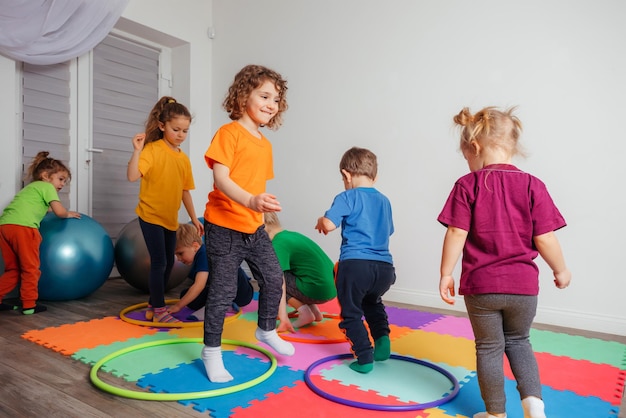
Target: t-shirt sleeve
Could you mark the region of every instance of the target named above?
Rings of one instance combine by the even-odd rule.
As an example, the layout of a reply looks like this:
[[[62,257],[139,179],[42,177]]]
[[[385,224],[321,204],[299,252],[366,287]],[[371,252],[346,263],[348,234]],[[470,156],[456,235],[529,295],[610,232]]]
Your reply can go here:
[[[209,272],[209,264],[204,243],[198,250],[195,255],[193,264],[191,270],[188,277],[195,280],[195,275],[199,272]]]
[[[437,219],[441,224],[447,227],[451,226],[454,227],[469,231],[471,223],[471,207],[469,194],[467,192],[459,183],[456,183],[451,192],[442,210]]]
[[[140,154],[138,164],[138,169],[142,176],[146,176],[149,171],[153,161],[153,155],[151,151],[152,149],[152,145],[146,144],[146,145]]]
[[[205,160],[209,168],[213,169],[214,162],[217,162],[230,168],[231,167],[233,158],[235,153],[235,146],[236,146],[233,134],[222,126],[215,134],[205,154]]]
[[[554,231],[566,226],[566,221],[554,203],[544,183],[539,180],[534,178],[531,184],[531,209],[533,225],[533,236],[541,235],[550,232]]]
[[[51,183],[45,183],[41,190],[42,195],[42,199],[48,207],[52,201],[60,201],[57,190],[55,188]]]
[[[324,216],[332,222],[337,227],[339,227],[346,216],[351,213],[351,209],[347,195],[344,191],[335,197],[331,206],[325,213]]]
[[[195,184],[193,176],[192,167],[190,161],[188,157],[186,157],[185,160],[185,177],[183,181],[183,190],[191,190],[195,189]]]

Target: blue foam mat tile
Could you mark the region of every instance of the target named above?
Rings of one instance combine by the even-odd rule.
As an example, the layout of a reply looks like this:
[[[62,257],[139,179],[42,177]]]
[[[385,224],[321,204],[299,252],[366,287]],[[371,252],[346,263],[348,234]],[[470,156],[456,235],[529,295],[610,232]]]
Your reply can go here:
[[[154,392],[166,392],[171,393],[194,392],[213,390],[244,383],[261,375],[267,371],[271,364],[265,360],[256,359],[230,351],[223,351],[223,357],[225,366],[234,377],[233,381],[226,383],[213,383],[208,380],[202,361],[198,359],[191,364],[181,364],[178,368],[166,369],[154,374],[148,374],[136,382],[138,386],[149,389]],[[251,400],[262,400],[272,393],[278,393],[285,387],[293,386],[299,380],[303,380],[303,372],[294,371],[284,366],[279,366],[269,378],[258,385],[235,393],[193,400],[180,400],[181,404],[189,406],[200,412],[210,411],[211,416],[218,418],[227,418],[233,408],[238,407],[247,408]]]
[[[266,399],[270,395],[280,393],[284,388],[293,387],[299,381],[303,380],[303,372],[297,372],[283,366],[279,366],[269,378],[258,385],[252,387],[243,391],[213,398],[208,398],[189,401],[179,401],[185,405],[193,404],[193,408],[200,412],[211,410],[211,416],[215,418],[228,418],[233,410],[238,407],[245,408],[251,406],[251,401],[257,400],[261,401]]]
[[[546,407],[546,415],[551,418],[615,418],[617,408],[596,397],[583,397],[569,391],[558,391],[544,385],[542,389],[542,394]],[[453,418],[458,415],[471,417],[478,412],[485,411],[485,406],[481,396],[477,378],[472,378],[464,381],[458,394],[452,401],[438,407]],[[507,398],[506,405],[507,418],[524,418],[524,416],[515,380],[505,379],[505,393]]]

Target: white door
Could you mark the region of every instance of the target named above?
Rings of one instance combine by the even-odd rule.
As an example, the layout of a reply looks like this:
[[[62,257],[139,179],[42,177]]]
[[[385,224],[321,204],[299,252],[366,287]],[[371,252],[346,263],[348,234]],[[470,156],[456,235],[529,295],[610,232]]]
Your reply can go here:
[[[131,183],[126,180],[126,166],[132,152],[131,138],[143,129],[148,113],[161,95],[169,94],[168,86],[161,83],[162,63],[169,62],[169,50],[136,40],[130,40],[120,35],[110,35],[85,56],[61,64],[40,66],[23,63],[22,69],[22,172],[25,176],[31,160],[40,151],[50,151],[50,157],[62,160],[72,170],[72,181],[59,195],[65,207],[91,216],[102,225],[114,241],[122,227],[135,217],[139,182]]]
[[[136,216],[135,210],[140,182],[129,183],[126,177],[126,167],[133,150],[131,139],[135,134],[142,131],[148,114],[159,98],[159,61],[161,51],[114,35],[110,35],[93,50],[93,110],[91,160],[91,203],[92,217],[102,225],[114,241],[123,227]]]

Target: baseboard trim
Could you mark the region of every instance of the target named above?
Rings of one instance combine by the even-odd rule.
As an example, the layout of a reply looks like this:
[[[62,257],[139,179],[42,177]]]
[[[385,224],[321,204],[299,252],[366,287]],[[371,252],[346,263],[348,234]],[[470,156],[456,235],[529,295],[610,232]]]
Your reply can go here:
[[[598,314],[587,312],[565,310],[539,306],[537,312],[535,323],[577,329],[622,336],[626,336],[626,318],[614,316]],[[385,295],[385,301],[422,306],[427,308],[444,309],[460,312],[465,312],[465,306],[462,297],[457,296],[455,305],[449,305],[442,301],[437,292],[418,292],[413,290],[405,289],[392,288]]]

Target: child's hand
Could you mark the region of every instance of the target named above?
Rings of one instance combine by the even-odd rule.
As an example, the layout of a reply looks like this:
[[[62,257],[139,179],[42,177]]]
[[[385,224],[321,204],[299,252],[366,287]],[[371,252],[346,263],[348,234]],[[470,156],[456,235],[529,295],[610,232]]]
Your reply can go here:
[[[315,228],[319,233],[323,233],[325,235],[337,228],[336,227],[328,218],[322,216],[322,217],[318,218]]]
[[[168,308],[168,312],[171,314],[174,314],[179,312],[182,308],[182,306],[178,306],[178,304],[174,304],[176,305],[173,305]]]
[[[203,224],[196,219],[193,219],[192,222],[193,224],[196,228],[198,232],[199,236],[201,236],[201,238],[204,234],[204,228]]]
[[[277,327],[277,332],[287,332],[295,333],[296,331],[288,317],[287,315],[285,318],[283,318],[279,317],[279,324]]]
[[[325,230],[323,221],[323,217],[319,217],[321,218],[318,218],[316,226],[314,228],[320,233],[324,233],[322,234],[327,235],[328,231]]]
[[[452,275],[441,276],[439,287],[440,295],[443,301],[453,306],[455,302],[454,298],[455,294],[454,283],[454,279]]]
[[[555,278],[554,282],[555,282],[556,287],[560,289],[563,289],[569,286],[571,279],[571,273],[569,269],[565,269],[565,270],[558,273],[554,272],[553,274]]]
[[[75,218],[79,219],[81,218],[81,214],[79,212],[69,211],[67,213],[67,218]]]
[[[266,212],[277,212],[282,210],[280,204],[274,195],[267,193],[261,193],[261,194],[253,196],[249,199],[248,207],[254,211],[263,213]]]
[[[146,135],[145,133],[140,133],[135,135],[132,139],[133,148],[136,150],[142,150],[144,146]]]

